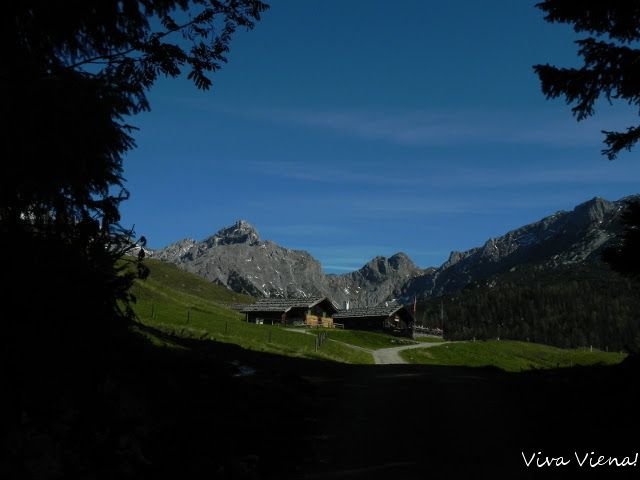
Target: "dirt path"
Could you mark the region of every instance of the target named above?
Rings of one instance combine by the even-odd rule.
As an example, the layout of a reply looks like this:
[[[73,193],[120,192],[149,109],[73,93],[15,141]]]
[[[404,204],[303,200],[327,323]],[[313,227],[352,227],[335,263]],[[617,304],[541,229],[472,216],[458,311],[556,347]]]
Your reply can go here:
[[[376,364],[404,364],[408,363],[398,354],[404,350],[418,348],[430,348],[451,343],[451,342],[428,343],[424,342],[421,343],[396,347],[380,349],[371,351]]]
[[[329,341],[343,345],[348,347],[351,348],[369,353],[373,355],[373,354],[375,350],[370,349],[363,347],[351,344],[341,341],[329,338],[326,340]]]
[[[408,364],[399,354],[403,350],[418,348],[430,348],[454,342],[442,342],[434,343],[422,342],[415,344],[379,349],[369,349],[330,338],[326,340],[344,345],[351,348],[369,353],[373,356],[375,364],[381,365],[390,364]],[[298,332],[303,334],[314,335],[304,330],[288,328],[284,330]]]
[[[304,329],[298,328],[284,328],[284,330],[292,332],[310,335],[312,335],[312,334]]]

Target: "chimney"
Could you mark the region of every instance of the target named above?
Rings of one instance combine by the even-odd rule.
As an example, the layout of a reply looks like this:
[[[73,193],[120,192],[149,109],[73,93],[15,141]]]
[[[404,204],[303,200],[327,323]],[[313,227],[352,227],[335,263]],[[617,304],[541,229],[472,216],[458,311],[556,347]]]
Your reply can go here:
[[[344,308],[345,310],[349,310],[349,300],[346,300],[344,303]]]

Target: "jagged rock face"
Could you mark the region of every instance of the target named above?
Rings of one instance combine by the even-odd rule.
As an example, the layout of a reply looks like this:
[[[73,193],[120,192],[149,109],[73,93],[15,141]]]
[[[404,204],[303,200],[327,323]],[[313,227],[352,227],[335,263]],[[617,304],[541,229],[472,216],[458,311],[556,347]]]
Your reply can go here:
[[[405,253],[398,253],[388,258],[377,256],[357,271],[342,275],[329,277],[329,292],[334,301],[341,301],[340,307],[344,307],[345,302],[349,301],[349,306],[363,306],[376,305],[384,301],[394,299],[401,294],[402,288],[409,280],[423,273]]]
[[[505,271],[524,263],[540,263],[548,266],[596,260],[606,243],[620,230],[619,215],[625,201],[611,202],[598,197],[577,206],[572,212],[560,212],[487,241],[484,245],[464,252],[452,252],[448,260],[437,268],[419,269],[405,253],[398,253],[388,258],[377,256],[357,271],[341,275],[324,275],[320,263],[305,251],[287,249],[269,241],[262,241],[254,227],[246,221],[239,221],[201,242],[186,238],[152,254],[153,257],[172,262],[184,269],[226,286],[236,291],[256,296],[299,297],[327,295],[342,307],[348,301],[351,307],[374,305],[394,299],[406,303],[412,302],[414,297],[422,298],[457,291],[471,282]]]
[[[184,239],[152,253],[152,257],[174,263],[186,270],[238,292],[256,296],[275,297],[301,297],[326,295],[342,306],[349,300],[351,306],[375,305],[400,293],[402,285],[411,277],[422,273],[405,254],[399,253],[389,258],[377,257],[367,264],[360,270],[344,275],[325,275],[319,262],[305,251],[287,249],[269,241],[262,241],[256,229],[249,223],[241,220],[201,242],[197,242],[192,239]]]
[[[154,253],[153,257],[174,263],[186,270],[212,281],[226,286],[238,292],[256,296],[302,297],[326,294],[324,287],[324,276],[319,262],[306,252],[284,248],[270,241],[261,241],[258,233],[254,227],[246,221],[240,220],[233,225],[222,229],[212,236],[199,243],[191,239],[182,240]]]
[[[240,220],[233,225],[222,229],[217,233],[202,242],[209,248],[218,245],[225,245],[242,244],[255,245],[259,243],[260,239],[257,230],[250,224],[244,220]]]
[[[179,264],[193,260],[194,257],[197,253],[197,242],[191,238],[187,238],[176,242],[160,250],[151,252],[153,257],[161,260]]]
[[[405,285],[401,297],[404,302],[416,295],[420,297],[435,296],[456,291],[473,281],[508,270],[513,267],[525,263],[540,263],[548,266],[596,260],[605,244],[620,230],[619,213],[623,207],[623,201],[612,202],[599,198],[595,198],[579,205],[571,212],[558,212],[539,221],[511,231],[500,237],[488,240],[483,246],[463,252],[453,252],[448,260],[439,268],[415,278]]]
[[[182,264],[183,269],[228,286],[233,290],[257,296],[276,297],[304,297],[322,294],[322,271],[320,263],[306,252],[286,249],[279,246],[272,242],[262,242],[258,240],[256,243],[247,242],[230,244],[224,243],[200,246],[197,256],[191,261]]]

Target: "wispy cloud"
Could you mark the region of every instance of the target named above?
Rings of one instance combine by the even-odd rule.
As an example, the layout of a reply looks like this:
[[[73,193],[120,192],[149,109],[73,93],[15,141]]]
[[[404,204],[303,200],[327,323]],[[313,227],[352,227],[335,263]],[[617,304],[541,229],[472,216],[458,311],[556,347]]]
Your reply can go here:
[[[346,183],[350,184],[385,185],[415,185],[417,180],[409,175],[404,175],[393,172],[391,167],[385,167],[381,165],[366,165],[330,166],[324,165],[319,169],[307,163],[287,161],[268,160],[250,161],[249,166],[261,175],[274,176],[318,183],[342,184]]]
[[[378,164],[337,166],[333,165],[324,165],[320,168],[307,163],[299,162],[265,160],[248,162],[250,167],[261,175],[273,176],[324,184],[344,184],[405,187],[508,187],[549,185],[628,184],[637,184],[640,179],[640,165],[626,165],[622,168],[610,162],[603,161],[597,164],[577,165],[572,168],[564,168],[542,167],[534,163],[529,163],[517,168],[510,167],[500,168],[481,166],[477,167],[455,166],[445,161],[439,162],[439,169],[431,169],[426,162],[414,161],[412,165],[401,168],[391,165]]]
[[[602,116],[578,123],[565,110],[560,113],[555,110],[523,113],[492,111],[375,111],[351,109],[322,110],[273,108],[233,111],[227,113],[275,122],[334,131],[341,134],[371,140],[378,140],[403,145],[428,145],[433,146],[494,143],[503,144],[529,144],[565,146],[599,145],[602,140],[602,125],[626,125],[621,119]]]
[[[264,235],[307,237],[329,237],[337,235],[343,235],[352,232],[348,228],[336,225],[318,224],[306,223],[308,224],[298,224],[276,225],[270,226],[264,230]]]
[[[463,184],[478,187],[538,186],[543,185],[574,185],[612,183],[620,184],[637,183],[640,178],[640,167],[627,165],[622,170],[608,162],[603,161],[598,165],[575,165],[571,168],[558,168],[540,167],[535,164],[530,164],[524,167],[516,169],[510,168],[462,168],[456,169],[446,177],[438,179],[438,183],[448,186]]]
[[[488,198],[481,196],[468,195],[463,198],[459,198],[454,195],[443,197],[426,195],[422,197],[416,196],[407,196],[395,199],[391,198],[384,201],[374,199],[364,200],[355,199],[350,205],[352,215],[362,220],[380,221],[390,219],[403,220],[419,219],[423,221],[430,218],[459,215],[492,216],[520,211],[547,209],[551,213],[560,205],[572,206],[577,203],[574,195],[560,191],[551,191],[525,194],[505,194],[498,197]]]

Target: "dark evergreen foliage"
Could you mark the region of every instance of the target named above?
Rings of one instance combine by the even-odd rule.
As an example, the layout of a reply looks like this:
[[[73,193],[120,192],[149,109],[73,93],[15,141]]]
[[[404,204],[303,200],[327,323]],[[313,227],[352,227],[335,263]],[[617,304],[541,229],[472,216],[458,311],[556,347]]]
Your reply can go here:
[[[640,279],[640,201],[628,201],[625,209],[621,214],[621,222],[624,228],[623,232],[614,245],[603,252],[603,258],[613,269],[622,274],[636,279]]]
[[[590,347],[613,350],[637,351],[640,346],[640,299],[637,294],[638,285],[634,280],[620,276],[603,264],[564,265],[553,268],[531,265],[472,284],[458,293],[431,300],[421,305],[417,318],[430,326],[440,326],[444,323],[445,338],[459,340],[501,338],[536,342],[563,347]],[[444,314],[441,322],[441,307]]]
[[[207,74],[216,71],[225,61],[232,33],[239,27],[251,28],[267,6],[258,0],[81,0],[58,2],[14,0],[7,2],[0,23],[3,61],[0,65],[1,118],[0,141],[2,172],[0,179],[0,249],[3,253],[3,306],[8,315],[3,315],[3,350],[17,363],[30,352],[55,349],[62,354],[72,349],[99,351],[100,339],[110,338],[109,330],[121,331],[128,319],[132,274],[123,275],[115,262],[133,248],[133,231],[120,226],[119,203],[128,197],[122,176],[123,157],[134,145],[128,120],[138,112],[150,109],[145,94],[159,76],[175,77],[184,72],[200,90],[212,86]],[[145,275],[141,264],[137,273]]]
[[[640,108],[640,49],[636,48],[640,39],[640,0],[546,0],[536,5],[544,12],[546,21],[572,24],[576,33],[586,32],[592,36],[577,41],[578,53],[585,61],[581,68],[561,68],[549,65],[536,65],[534,69],[540,78],[544,94],[549,98],[565,97],[567,104],[573,104],[572,111],[577,120],[582,120],[594,114],[596,101],[603,96],[610,104],[614,100],[621,100],[636,108]],[[636,278],[640,277],[640,262],[637,257],[640,246],[640,208],[637,203],[629,202],[622,219],[626,226],[625,232],[616,245],[604,252],[603,259],[620,273]],[[604,131],[606,148],[602,151],[611,161],[623,150],[630,150],[640,139],[640,126],[630,126],[624,131]]]
[[[549,65],[536,65],[534,69],[540,78],[544,94],[549,98],[564,97],[568,104],[573,104],[572,111],[577,120],[582,120],[594,114],[594,103],[603,96],[607,101],[620,100],[640,108],[640,71],[637,66],[640,59],[640,50],[634,47],[640,38],[640,3],[636,0],[546,0],[536,5],[544,12],[546,21],[572,24],[576,32],[586,32],[592,36],[577,41],[578,53],[585,61],[581,68],[561,68]],[[625,132],[604,131],[606,148],[602,151],[612,160],[623,150],[630,150],[640,139],[640,126],[629,126]]]

